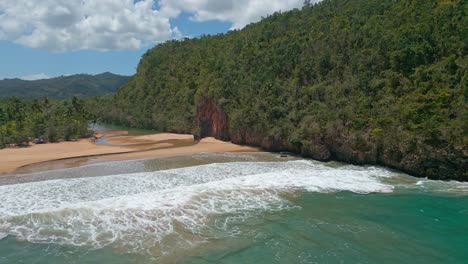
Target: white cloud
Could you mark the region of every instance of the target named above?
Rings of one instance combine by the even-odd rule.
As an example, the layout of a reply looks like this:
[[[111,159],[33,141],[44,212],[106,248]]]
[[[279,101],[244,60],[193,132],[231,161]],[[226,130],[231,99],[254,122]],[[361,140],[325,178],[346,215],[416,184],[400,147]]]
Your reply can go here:
[[[35,80],[48,79],[53,78],[49,76],[44,73],[40,73],[38,74],[34,74],[21,77],[20,79],[32,81],[33,80]]]
[[[232,23],[232,28],[241,28],[247,24],[260,20],[261,16],[265,16],[279,10],[285,11],[302,5],[303,0],[159,0],[156,5],[156,0],[143,0],[139,1],[129,0],[20,0],[12,1],[0,0],[0,40],[6,40],[15,42],[31,48],[40,48],[55,51],[63,51],[87,49],[106,50],[136,49],[181,36],[179,29],[170,25],[170,18],[176,17],[182,12],[193,13],[192,20],[197,21],[219,20]]]
[[[134,3],[133,0],[40,0],[18,0],[12,1],[0,0],[0,39],[13,41],[31,48],[43,48],[56,51],[87,49],[107,50],[118,49],[136,49],[146,45],[160,42],[178,35],[177,29],[171,28],[168,17],[161,15],[158,10],[153,9],[154,4],[153,0],[145,0]]]
[[[294,8],[298,8],[302,6],[305,0],[161,0],[162,11],[163,10],[168,13],[177,14],[181,11],[193,13],[192,19],[195,21],[201,21],[218,20],[232,22],[232,29],[239,29],[250,23],[259,21],[262,16],[266,16],[275,12],[276,11],[286,11]],[[318,0],[314,0],[313,2],[318,2]]]

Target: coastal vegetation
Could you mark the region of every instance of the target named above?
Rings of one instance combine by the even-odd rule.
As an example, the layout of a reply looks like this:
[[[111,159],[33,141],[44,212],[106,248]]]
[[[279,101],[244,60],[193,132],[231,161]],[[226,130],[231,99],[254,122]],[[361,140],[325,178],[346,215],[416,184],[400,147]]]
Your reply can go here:
[[[137,72],[112,99],[107,98],[95,100],[97,114],[105,121],[133,127],[150,128],[165,131],[192,133],[200,137],[211,136],[244,144],[260,146],[268,150],[282,151],[287,150],[320,160],[337,160],[359,164],[379,164],[399,169],[414,175],[440,179],[468,180],[467,137],[468,58],[467,54],[468,32],[468,2],[460,0],[422,0],[404,1],[382,0],[326,0],[314,5],[308,4],[301,9],[275,13],[257,23],[221,35],[170,41],[150,49],[139,63]]]
[[[70,100],[65,100],[59,101],[51,100],[46,97],[40,100],[36,99],[24,100],[14,97],[10,97],[12,98],[0,100],[0,148],[13,144],[19,146],[26,145],[31,141],[38,139],[42,139],[49,142],[56,142],[60,140],[71,140],[83,137],[88,137],[92,135],[92,132],[88,130],[88,121],[90,117],[84,106],[84,102],[80,99],[74,97]]]
[[[0,80],[0,98],[6,98],[14,96],[21,98],[38,98],[47,97],[53,99],[69,99],[75,96],[81,98],[109,95],[115,93],[122,85],[128,81],[130,77],[118,75],[107,72],[95,75],[83,74],[78,74],[74,75],[57,77],[55,78],[30,81],[18,79],[8,79]]]

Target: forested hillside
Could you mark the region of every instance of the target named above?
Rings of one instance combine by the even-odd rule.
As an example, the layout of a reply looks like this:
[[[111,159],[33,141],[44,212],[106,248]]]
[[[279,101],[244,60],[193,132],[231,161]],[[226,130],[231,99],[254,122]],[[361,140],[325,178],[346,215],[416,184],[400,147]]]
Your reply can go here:
[[[116,95],[112,107],[103,112],[103,119],[126,125],[169,131],[190,132],[201,137],[211,136],[244,144],[260,146],[268,150],[289,150],[320,160],[336,160],[360,164],[379,164],[399,169],[414,175],[433,178],[468,180],[467,135],[468,59],[467,55],[468,33],[468,0],[325,0],[319,4],[283,13],[276,13],[239,31],[232,31],[222,35],[167,42],[148,51],[139,64],[137,73]]]
[[[124,84],[128,81],[130,77],[117,75],[108,72],[96,75],[81,74],[68,76],[63,76],[55,78],[32,81],[28,81],[19,79],[8,79],[0,80],[0,98],[5,98],[13,96],[24,98],[40,98],[45,97],[60,99],[70,98],[74,96],[83,98],[84,97],[88,97],[108,95],[113,93]]]

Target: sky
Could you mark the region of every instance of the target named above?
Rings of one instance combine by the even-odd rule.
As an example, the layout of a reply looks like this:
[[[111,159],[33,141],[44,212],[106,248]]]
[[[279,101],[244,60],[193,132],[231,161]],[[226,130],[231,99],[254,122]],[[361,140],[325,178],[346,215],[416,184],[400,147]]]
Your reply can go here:
[[[19,78],[31,80],[81,73],[96,74],[109,71],[117,74],[130,75],[135,73],[137,65],[142,55],[150,48],[167,40],[185,37],[195,37],[205,34],[213,34],[224,33],[232,29],[240,29],[249,24],[277,11],[285,11],[303,6],[303,0],[40,0],[0,0],[0,79],[9,78]]]

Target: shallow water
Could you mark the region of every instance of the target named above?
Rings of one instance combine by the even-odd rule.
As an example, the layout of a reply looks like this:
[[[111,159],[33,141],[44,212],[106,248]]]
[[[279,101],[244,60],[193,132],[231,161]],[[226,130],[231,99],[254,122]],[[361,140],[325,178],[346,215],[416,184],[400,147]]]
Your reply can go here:
[[[99,123],[94,123],[96,124],[91,123],[90,125],[89,123],[89,129],[96,132],[99,131],[103,132],[106,131],[127,131],[129,136],[136,136],[143,135],[152,134],[160,132],[161,131],[146,129],[133,128],[129,127],[121,126],[109,124]]]
[[[377,167],[363,167],[290,158],[282,159],[273,154],[252,153],[248,154],[197,155],[192,157],[107,163],[20,176],[21,184],[4,181],[0,191],[0,263],[282,263],[442,263],[466,263],[468,238],[468,184],[455,182],[442,182],[419,179]]]

